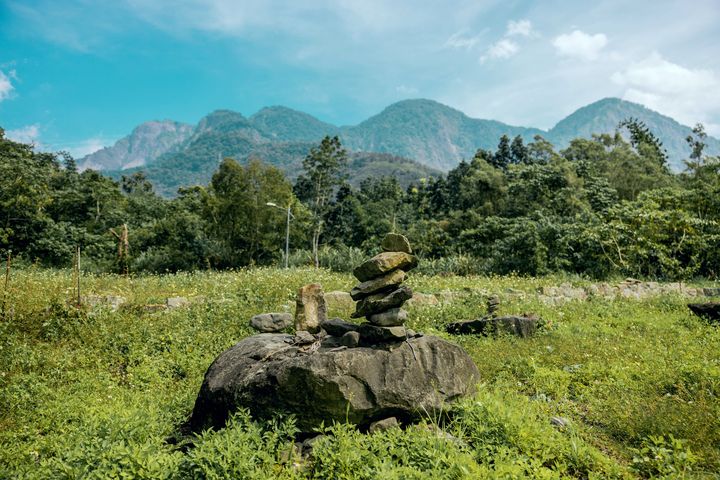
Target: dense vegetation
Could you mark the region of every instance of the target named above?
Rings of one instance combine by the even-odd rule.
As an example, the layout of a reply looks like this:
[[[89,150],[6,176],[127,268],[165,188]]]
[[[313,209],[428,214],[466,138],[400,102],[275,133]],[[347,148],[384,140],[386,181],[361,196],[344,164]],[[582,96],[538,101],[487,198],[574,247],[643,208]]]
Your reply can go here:
[[[408,234],[430,272],[547,274],[562,271],[599,278],[618,275],[672,279],[719,276],[720,260],[720,159],[704,155],[705,135],[700,125],[687,140],[693,152],[683,174],[671,174],[661,142],[639,121],[621,122],[617,134],[574,140],[560,153],[541,137],[527,144],[520,138],[501,137],[496,151],[482,150],[443,176],[431,177],[403,188],[394,177],[368,177],[356,188],[347,183],[347,166],[359,162],[329,137],[308,152],[304,163],[296,168],[295,186],[277,169],[254,159],[243,165],[225,158],[208,185],[180,189],[176,198],[168,200],[158,196],[142,172],[126,175],[118,183],[89,169],[79,173],[71,156],[43,153],[0,136],[0,253],[19,257],[21,262],[55,266],[69,266],[77,245],[81,246],[85,269],[97,271],[173,271],[278,264],[283,254],[286,208],[292,210],[290,263],[297,265],[315,262],[337,270],[348,270],[362,254],[371,251],[386,232],[394,230]],[[118,232],[128,228],[129,251],[120,255],[114,231]]]
[[[483,377],[478,395],[454,406],[449,419],[435,418],[417,426],[366,435],[347,425],[326,425],[327,437],[316,443],[312,457],[303,460],[292,450],[294,425],[290,417],[258,425],[242,411],[223,429],[184,439],[179,427],[189,414],[206,368],[219,353],[251,333],[247,319],[258,312],[291,310],[296,289],[309,281],[321,282],[326,290],[349,290],[353,284],[352,276],[319,269],[258,269],[155,276],[83,275],[82,284],[86,293],[122,295],[128,300],[116,313],[109,308],[77,309],[70,305],[75,280],[69,270],[24,269],[12,272],[9,289],[3,291],[3,314],[0,323],[0,478],[178,478],[317,479],[650,478],[713,478],[720,469],[720,332],[689,313],[682,297],[669,295],[644,301],[595,299],[550,308],[531,294],[540,286],[558,284],[567,278],[521,279],[517,277],[435,277],[413,274],[408,281],[415,291],[435,293],[447,290],[462,294],[439,306],[410,306],[408,327],[460,343],[474,359]],[[483,309],[486,291],[503,295],[500,314],[533,311],[545,318],[548,327],[533,339],[453,337],[444,333],[444,324],[462,318],[475,318]],[[149,307],[177,294],[191,299],[191,307],[159,312]],[[559,429],[549,423],[552,416],[565,417],[570,425]],[[329,315],[347,318],[351,311],[330,310]],[[516,294],[507,299],[502,292],[510,289]],[[531,293],[522,299],[516,292]]]

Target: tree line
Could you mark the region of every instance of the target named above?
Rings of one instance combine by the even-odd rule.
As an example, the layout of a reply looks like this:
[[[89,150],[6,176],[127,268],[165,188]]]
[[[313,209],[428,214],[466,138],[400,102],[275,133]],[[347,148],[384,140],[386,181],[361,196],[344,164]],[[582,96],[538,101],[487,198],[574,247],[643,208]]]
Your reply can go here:
[[[283,255],[288,208],[291,216],[289,263],[348,269],[352,260],[374,252],[382,235],[393,230],[408,235],[417,251],[435,270],[463,274],[515,273],[533,275],[564,271],[600,279],[616,275],[663,279],[718,278],[720,264],[720,159],[704,154],[706,131],[698,124],[687,140],[692,152],[682,173],[671,173],[662,144],[642,122],[631,118],[619,124],[616,133],[576,139],[561,151],[538,135],[527,144],[520,138],[500,137],[496,151],[479,149],[472,159],[463,160],[444,176],[426,179],[403,190],[393,177],[369,178],[353,189],[344,176],[348,155],[337,137],[326,137],[306,154],[301,175],[292,185],[280,170],[253,158],[243,165],[228,157],[222,161],[208,185],[181,188],[173,199],[161,198],[141,171],[115,181],[92,170],[79,171],[70,154],[39,152],[32,146],[8,140],[0,128],[0,252],[25,262],[51,267],[69,267],[77,245],[81,247],[85,267],[97,271],[158,272],[280,264]]]

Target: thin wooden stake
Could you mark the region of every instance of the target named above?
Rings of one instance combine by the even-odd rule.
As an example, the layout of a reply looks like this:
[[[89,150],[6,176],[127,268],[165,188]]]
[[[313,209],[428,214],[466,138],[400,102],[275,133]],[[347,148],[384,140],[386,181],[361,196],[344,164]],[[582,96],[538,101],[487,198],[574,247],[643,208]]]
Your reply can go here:
[[[2,317],[5,318],[6,307],[8,291],[9,291],[10,274],[11,268],[11,252],[9,251],[7,255],[6,267],[4,287],[3,295],[2,310]]]
[[[76,267],[77,275],[76,279],[77,285],[77,305],[81,307],[81,295],[80,272],[80,254],[81,250],[78,244],[76,252]]]

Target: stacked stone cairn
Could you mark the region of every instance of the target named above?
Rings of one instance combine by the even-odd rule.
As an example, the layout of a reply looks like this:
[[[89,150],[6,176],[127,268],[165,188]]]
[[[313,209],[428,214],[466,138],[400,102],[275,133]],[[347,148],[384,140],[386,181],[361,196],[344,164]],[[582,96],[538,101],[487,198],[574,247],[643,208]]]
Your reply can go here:
[[[403,304],[413,296],[412,290],[402,283],[407,279],[407,272],[417,266],[418,262],[406,237],[400,234],[390,233],[382,240],[381,247],[383,252],[366,261],[353,270],[353,274],[361,282],[351,290],[350,295],[356,303],[356,310],[351,316],[355,318],[365,317],[370,325],[363,330],[374,331],[374,336],[381,338],[398,338],[406,335],[404,324],[407,319],[407,311],[402,308]]]

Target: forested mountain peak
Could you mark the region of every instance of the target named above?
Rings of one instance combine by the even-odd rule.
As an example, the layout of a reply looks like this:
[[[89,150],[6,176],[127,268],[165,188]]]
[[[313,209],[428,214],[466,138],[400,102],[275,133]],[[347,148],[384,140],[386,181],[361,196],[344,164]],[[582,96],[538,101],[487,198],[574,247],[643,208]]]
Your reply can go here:
[[[158,128],[164,135],[140,135],[141,127],[112,147],[87,156],[78,163],[83,167],[109,171],[159,164],[159,168],[163,173],[153,180],[161,191],[174,192],[178,186],[207,181],[218,163],[218,158],[228,156],[242,160],[253,154],[291,174],[311,147],[326,135],[339,135],[345,147],[354,152],[377,152],[413,160],[422,165],[444,171],[452,169],[462,160],[472,158],[478,148],[494,151],[501,135],[521,136],[526,143],[540,134],[559,149],[565,148],[573,138],[588,138],[597,133],[613,133],[621,121],[632,117],[641,121],[662,141],[674,171],[682,170],[690,152],[685,139],[691,132],[690,128],[641,105],[615,98],[605,98],[577,110],[559,122],[550,131],[510,125],[494,120],[471,118],[461,111],[430,99],[410,99],[393,103],[377,114],[354,126],[337,127],[306,113],[283,106],[266,107],[249,117],[231,110],[216,110],[200,120],[194,130],[188,125]],[[707,154],[720,153],[720,141],[707,137]],[[158,140],[155,148],[138,146],[154,142]]]

